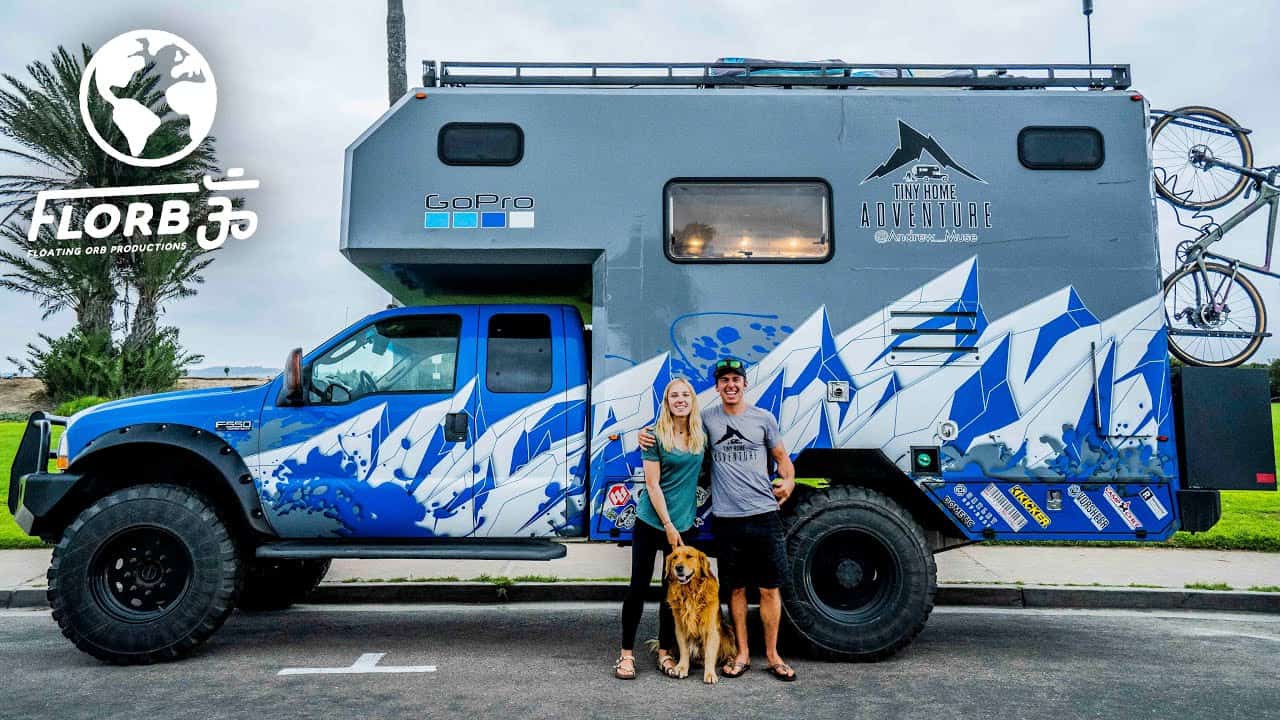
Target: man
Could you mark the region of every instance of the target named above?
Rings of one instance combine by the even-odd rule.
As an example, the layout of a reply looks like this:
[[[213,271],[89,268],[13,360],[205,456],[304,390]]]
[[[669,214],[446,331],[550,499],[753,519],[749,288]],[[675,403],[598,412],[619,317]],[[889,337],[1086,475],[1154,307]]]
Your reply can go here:
[[[743,361],[727,357],[714,364],[714,377],[721,404],[703,411],[701,417],[710,445],[713,526],[720,549],[719,564],[721,584],[731,589],[730,607],[738,644],[737,657],[721,669],[724,677],[738,677],[750,669],[747,628],[747,586],[758,587],[768,671],[782,681],[794,681],[797,673],[778,656],[777,643],[781,611],[781,586],[785,579],[786,551],[778,508],[795,491],[794,467],[780,438],[777,422],[771,414],[752,405],[744,398],[747,385]],[[639,434],[638,442],[645,450],[655,442],[648,427]],[[776,463],[779,480],[776,485],[770,480],[769,457]]]

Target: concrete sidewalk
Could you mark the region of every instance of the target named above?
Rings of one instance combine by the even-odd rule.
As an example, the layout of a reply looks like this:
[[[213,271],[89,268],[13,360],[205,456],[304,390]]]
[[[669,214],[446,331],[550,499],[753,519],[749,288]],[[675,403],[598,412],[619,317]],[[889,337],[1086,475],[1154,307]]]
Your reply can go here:
[[[1258,587],[1280,587],[1280,554],[1134,547],[1023,547],[975,545],[937,554],[938,580],[940,584],[1012,584],[1070,586],[1086,585],[1123,586],[1138,585],[1180,589],[1191,583],[1224,583],[1237,591]],[[631,549],[603,543],[566,542],[568,557],[550,562],[510,561],[335,560],[325,582],[394,581],[435,578],[473,579],[483,575],[494,577],[537,576],[547,578],[583,580],[618,579],[629,574]],[[0,550],[0,590],[44,588],[51,550]]]

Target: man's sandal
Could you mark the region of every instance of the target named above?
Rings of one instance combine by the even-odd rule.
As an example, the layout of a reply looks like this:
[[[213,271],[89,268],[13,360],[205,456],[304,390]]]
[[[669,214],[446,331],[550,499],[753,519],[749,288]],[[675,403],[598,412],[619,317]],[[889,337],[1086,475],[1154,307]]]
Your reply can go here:
[[[634,656],[620,656],[614,665],[614,675],[619,679],[628,680],[635,679],[636,675],[635,666],[635,660]],[[624,663],[629,663],[629,667],[624,667]]]
[[[767,671],[776,678],[784,682],[791,682],[797,679],[794,669],[785,663],[779,663],[777,664],[768,666]]]
[[[721,676],[727,678],[736,678],[741,676],[750,670],[750,664],[736,661],[721,667]]]
[[[659,672],[670,678],[678,679],[677,663],[674,658],[669,655],[660,656],[657,661],[657,668]]]

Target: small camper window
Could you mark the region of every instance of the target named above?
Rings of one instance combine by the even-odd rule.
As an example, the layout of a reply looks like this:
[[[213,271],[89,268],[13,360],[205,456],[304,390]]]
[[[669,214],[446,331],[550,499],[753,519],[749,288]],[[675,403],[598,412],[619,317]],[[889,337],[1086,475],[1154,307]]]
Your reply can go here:
[[[683,179],[669,182],[665,190],[667,253],[670,259],[680,262],[823,262],[831,257],[830,188],[823,180],[719,180]]]
[[[1092,127],[1026,127],[1019,133],[1017,143],[1019,159],[1024,166],[1033,170],[1093,170],[1101,167],[1104,161],[1104,146],[1102,133]]]
[[[445,124],[438,133],[438,155],[441,161],[448,165],[493,166],[510,166],[519,163],[523,155],[523,132],[519,126],[511,123],[464,123],[458,122]]]
[[[492,316],[488,325],[486,382],[489,391],[508,393],[538,393],[550,390],[552,383],[552,345],[550,316],[539,313],[497,314]]]

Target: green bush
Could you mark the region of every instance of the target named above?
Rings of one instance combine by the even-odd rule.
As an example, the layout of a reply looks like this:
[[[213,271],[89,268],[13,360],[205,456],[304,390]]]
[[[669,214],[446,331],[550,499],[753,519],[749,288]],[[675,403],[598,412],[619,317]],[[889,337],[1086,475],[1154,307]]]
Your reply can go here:
[[[68,401],[62,403],[55,409],[54,414],[59,416],[68,417],[80,411],[99,404],[109,401],[109,398],[89,395],[91,396],[84,396]]]
[[[86,396],[118,397],[171,390],[187,365],[203,361],[203,356],[186,353],[179,343],[177,328],[161,328],[150,340],[136,346],[115,341],[107,334],[84,334],[75,329],[57,340],[42,334],[38,337],[48,346],[42,349],[33,343],[29,344],[27,362],[14,361],[23,371],[29,371],[43,382],[47,397],[55,402],[65,402]]]

